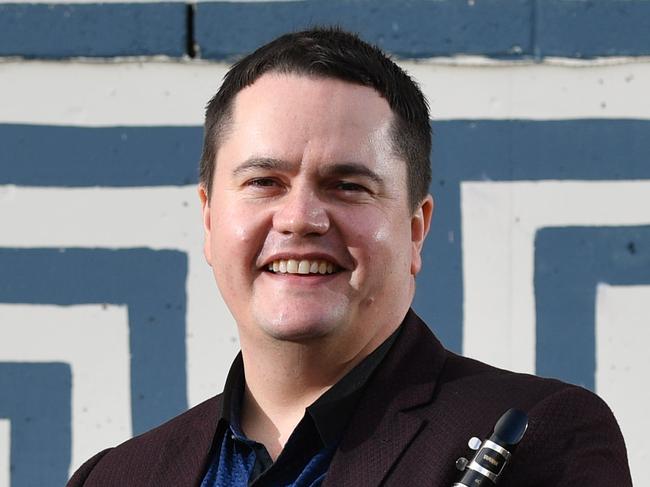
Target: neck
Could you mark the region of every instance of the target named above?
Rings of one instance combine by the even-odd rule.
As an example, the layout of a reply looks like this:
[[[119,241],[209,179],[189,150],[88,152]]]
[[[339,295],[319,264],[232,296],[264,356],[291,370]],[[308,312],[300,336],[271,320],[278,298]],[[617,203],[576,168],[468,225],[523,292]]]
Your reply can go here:
[[[317,399],[378,346],[396,329],[397,325],[375,337],[359,350],[341,351],[341,340],[320,339],[306,342],[294,342],[265,339],[258,341],[248,340],[243,335],[241,338],[246,384],[241,416],[242,428],[248,437],[265,445],[273,460],[277,458],[289,437],[305,413],[305,409]]]

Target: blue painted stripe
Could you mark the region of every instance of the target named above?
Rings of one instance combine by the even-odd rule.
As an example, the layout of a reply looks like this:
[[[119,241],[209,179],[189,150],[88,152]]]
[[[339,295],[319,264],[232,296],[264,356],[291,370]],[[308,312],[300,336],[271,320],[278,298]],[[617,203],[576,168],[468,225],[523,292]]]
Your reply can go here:
[[[115,4],[0,4],[0,56],[22,56],[28,58],[62,58],[80,56],[93,57],[116,56],[164,55],[179,57],[185,54],[187,43],[187,9],[184,3],[126,3]]]
[[[636,179],[650,178],[650,165],[647,158],[650,153],[650,120],[583,119],[579,120],[533,121],[516,120],[504,121],[452,121],[433,124],[434,137],[432,159],[435,185],[441,185],[446,180],[530,180],[553,179],[605,180]]]
[[[53,486],[61,486],[66,484],[71,457],[71,406],[72,380],[70,366],[64,363],[45,363],[0,363],[0,417],[9,419],[11,423],[11,446],[10,455],[12,487]]]
[[[650,120],[592,120],[530,121],[482,121],[460,120],[433,123],[434,145],[432,156],[434,175],[433,190],[438,191],[448,183],[464,180],[613,179],[650,178],[650,164],[646,163],[650,150]],[[202,133],[201,127],[123,127],[93,128],[0,124],[0,184],[11,184],[43,186],[104,186],[183,185],[197,182]]]
[[[650,226],[631,226],[626,227],[581,227],[547,228],[538,231],[535,241],[536,343],[536,372],[540,375],[558,378],[594,389],[596,364],[595,337],[596,286],[600,281],[614,285],[650,285]]]
[[[532,53],[531,38],[531,0],[481,0],[474,3],[454,0],[413,0],[409,1],[387,0],[381,2],[358,0],[309,0],[298,2],[198,2],[196,18],[196,38],[202,58],[220,59],[243,55],[281,34],[318,25],[336,24],[358,33],[365,39],[400,57],[418,58],[462,53],[495,56],[509,56],[520,53]]]
[[[198,127],[127,127],[89,128],[24,125],[0,125],[0,184],[9,184],[48,186],[136,186],[181,185],[196,183],[198,176],[198,162],[200,157],[202,140],[202,129]]]
[[[148,55],[184,56],[192,43],[198,45],[202,57],[209,59],[228,59],[246,54],[280,34],[316,25],[335,24],[359,33],[365,39],[400,57],[415,58],[469,54],[502,57],[560,56],[569,57],[586,57],[620,55],[642,56],[650,54],[650,2],[642,0],[544,0],[482,0],[474,2],[451,0],[387,0],[380,2],[369,0],[306,0],[295,2],[199,2],[193,11],[181,2],[118,4],[0,4],[0,56],[23,56],[29,58],[62,58],[78,56],[98,57]],[[192,18],[196,28],[192,33],[190,27]]]
[[[142,248],[113,250],[103,249],[22,249],[0,248],[0,267],[3,277],[0,281],[0,302],[65,305],[105,303],[127,305],[128,311],[131,360],[131,390],[134,434],[139,434],[158,425],[187,409],[186,388],[186,359],[185,346],[187,255],[183,252],[168,250],[154,250]]]
[[[536,30],[537,34],[536,47],[540,55],[586,58],[601,56],[612,56],[616,55],[637,56],[650,54],[650,2],[643,0],[543,0],[538,2],[538,9]]]

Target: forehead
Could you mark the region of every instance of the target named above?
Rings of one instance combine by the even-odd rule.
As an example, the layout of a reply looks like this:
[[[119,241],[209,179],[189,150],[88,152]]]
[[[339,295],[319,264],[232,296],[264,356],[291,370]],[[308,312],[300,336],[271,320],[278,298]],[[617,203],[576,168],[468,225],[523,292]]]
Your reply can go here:
[[[270,72],[261,76],[252,84],[244,88],[236,95],[234,105],[236,113],[247,113],[253,109],[258,111],[265,106],[272,107],[284,106],[296,103],[300,103],[305,110],[312,109],[326,110],[330,112],[345,108],[351,114],[357,113],[361,119],[371,116],[392,117],[392,112],[387,102],[374,88],[345,81],[336,78],[290,73]],[[258,104],[261,100],[265,102],[263,107]],[[357,110],[361,108],[365,110],[361,113]]]
[[[222,149],[228,151],[236,146],[241,150],[262,152],[268,156],[287,156],[286,151],[291,149],[296,157],[302,157],[307,149],[317,150],[323,155],[335,156],[340,152],[365,152],[383,149],[388,142],[393,116],[392,110],[384,98],[372,88],[335,79],[293,74],[271,73],[262,76],[251,85],[240,91],[234,99],[231,123]],[[282,149],[285,154],[271,154],[267,152]]]

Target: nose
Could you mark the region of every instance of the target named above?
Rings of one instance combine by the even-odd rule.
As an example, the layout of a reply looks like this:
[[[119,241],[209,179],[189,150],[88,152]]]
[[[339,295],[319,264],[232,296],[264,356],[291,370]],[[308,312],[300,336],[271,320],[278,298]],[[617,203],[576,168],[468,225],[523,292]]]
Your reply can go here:
[[[283,196],[273,216],[273,225],[275,230],[284,234],[292,234],[301,236],[316,235],[322,235],[326,233],[330,226],[329,216],[324,204],[312,188],[306,187],[293,187],[288,193]]]

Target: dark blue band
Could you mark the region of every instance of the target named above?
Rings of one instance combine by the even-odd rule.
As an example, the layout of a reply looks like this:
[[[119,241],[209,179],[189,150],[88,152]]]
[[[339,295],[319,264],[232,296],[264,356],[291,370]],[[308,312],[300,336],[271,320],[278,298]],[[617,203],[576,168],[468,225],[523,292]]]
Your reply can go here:
[[[365,39],[402,58],[423,58],[435,56],[478,55],[500,58],[539,58],[550,56],[589,58],[600,56],[642,56],[650,54],[650,2],[642,0],[480,0],[475,2],[451,0],[384,0],[380,2],[369,0],[307,0],[294,2],[199,2],[195,7],[182,3],[67,4],[0,4],[0,56],[20,56],[30,58],[102,57],[163,55],[177,57],[198,55],[207,59],[230,59],[246,54],[280,34],[317,25],[338,25],[358,33]]]

